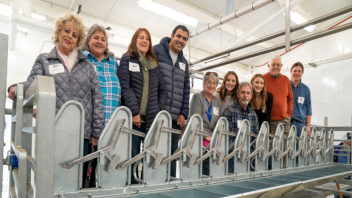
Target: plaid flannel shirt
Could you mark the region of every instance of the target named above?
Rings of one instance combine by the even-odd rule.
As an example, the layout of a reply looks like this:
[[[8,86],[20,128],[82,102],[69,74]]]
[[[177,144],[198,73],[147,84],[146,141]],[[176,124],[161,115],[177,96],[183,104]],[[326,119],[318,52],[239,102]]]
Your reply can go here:
[[[259,130],[259,124],[257,116],[254,110],[248,107],[247,105],[247,110],[244,110],[241,105],[237,102],[225,108],[225,109],[223,113],[223,117],[227,118],[229,125],[229,131],[237,133],[239,129],[238,126],[238,121],[241,120],[247,119],[250,123],[250,132],[252,132],[258,134]],[[234,142],[236,137],[230,137],[229,140],[229,145],[230,145]]]
[[[106,125],[112,115],[117,107],[121,106],[121,88],[119,80],[117,76],[118,64],[115,58],[108,56],[99,62],[96,57],[92,55],[89,51],[85,50],[81,52],[87,56],[88,60],[93,64],[97,72],[103,98],[104,107],[105,125]]]

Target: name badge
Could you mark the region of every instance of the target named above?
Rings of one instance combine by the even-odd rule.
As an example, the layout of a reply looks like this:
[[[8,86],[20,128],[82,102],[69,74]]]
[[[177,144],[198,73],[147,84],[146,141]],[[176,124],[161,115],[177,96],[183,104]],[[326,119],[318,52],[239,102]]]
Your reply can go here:
[[[238,128],[240,128],[242,124],[243,120],[237,120],[237,124]]]
[[[140,72],[140,68],[138,64],[136,63],[129,62],[129,71],[136,72]]]
[[[219,114],[219,108],[215,107],[213,107],[213,114],[218,116]]]
[[[49,73],[52,75],[65,72],[64,67],[62,64],[52,64],[54,65],[49,65]]]
[[[298,97],[298,103],[299,103],[303,104],[305,99],[306,98],[300,97]]]
[[[185,71],[185,67],[186,67],[184,63],[179,62],[180,69],[184,71]]]

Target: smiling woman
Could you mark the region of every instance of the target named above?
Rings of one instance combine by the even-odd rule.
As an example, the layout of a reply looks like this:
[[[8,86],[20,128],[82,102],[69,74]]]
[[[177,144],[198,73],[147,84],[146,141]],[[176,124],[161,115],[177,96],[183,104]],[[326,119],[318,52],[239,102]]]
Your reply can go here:
[[[273,96],[270,92],[266,91],[265,82],[264,76],[261,74],[254,74],[250,82],[253,88],[253,95],[250,101],[250,108],[252,108],[255,112],[258,118],[259,124],[260,127],[264,121],[268,122],[270,127],[271,119],[271,113],[273,105]]]
[[[146,133],[154,120],[155,116],[162,110],[165,110],[165,106],[167,97],[167,91],[164,79],[152,46],[152,42],[150,34],[148,30],[144,28],[139,28],[134,34],[128,48],[127,52],[122,57],[120,63],[120,67],[118,71],[118,76],[121,82],[122,96],[122,103],[131,110],[133,117],[133,129],[141,132]],[[132,157],[139,154],[141,142],[143,142],[144,138],[137,136],[132,136]],[[136,184],[137,182],[131,174],[131,183]]]
[[[84,133],[84,155],[87,154],[89,141],[96,142],[101,134],[104,127],[104,120],[103,101],[99,83],[94,67],[84,54],[82,54],[77,48],[84,42],[85,30],[84,25],[79,17],[71,13],[68,13],[63,16],[58,18],[56,22],[53,42],[56,46],[52,49],[50,53],[43,53],[38,56],[26,81],[22,82],[25,92],[37,75],[48,76],[53,78],[55,82],[56,94],[56,112],[58,112],[63,105],[70,100],[74,100],[80,103],[83,107],[85,112],[90,112],[85,114]],[[9,87],[9,99],[16,100],[15,94],[16,84]]]

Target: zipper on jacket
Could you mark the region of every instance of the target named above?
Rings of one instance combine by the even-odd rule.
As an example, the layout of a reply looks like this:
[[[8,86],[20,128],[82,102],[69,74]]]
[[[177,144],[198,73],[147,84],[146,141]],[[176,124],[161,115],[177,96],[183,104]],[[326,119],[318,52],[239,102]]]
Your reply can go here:
[[[71,77],[71,73],[75,65],[76,66],[78,64],[79,60],[78,57],[76,63],[72,66],[71,71],[68,71],[67,67],[66,66],[64,63],[64,61],[62,61],[60,56],[58,56],[58,58],[61,62],[64,66],[65,65],[65,69],[67,70],[69,74],[69,78],[70,94],[70,99],[73,100],[74,100],[73,98],[72,83]]]

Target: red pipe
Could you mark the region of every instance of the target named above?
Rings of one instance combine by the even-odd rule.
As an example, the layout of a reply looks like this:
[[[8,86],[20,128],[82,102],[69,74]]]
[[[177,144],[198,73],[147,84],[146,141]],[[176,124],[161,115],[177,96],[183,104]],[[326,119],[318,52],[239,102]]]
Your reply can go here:
[[[351,18],[352,18],[352,16],[350,16],[345,19],[332,26],[329,28],[328,29],[328,30],[332,29],[342,23],[346,21]],[[289,51],[283,52],[285,53],[280,54],[280,56],[282,56],[293,50],[297,48],[307,42],[304,42],[294,47]],[[255,68],[264,66],[265,65],[269,63],[269,61],[261,65],[255,66]]]

